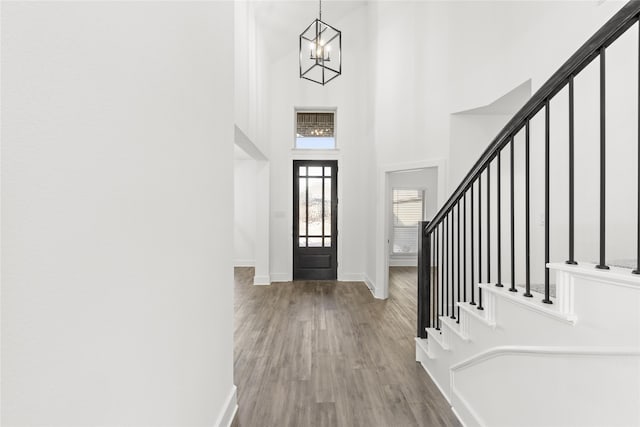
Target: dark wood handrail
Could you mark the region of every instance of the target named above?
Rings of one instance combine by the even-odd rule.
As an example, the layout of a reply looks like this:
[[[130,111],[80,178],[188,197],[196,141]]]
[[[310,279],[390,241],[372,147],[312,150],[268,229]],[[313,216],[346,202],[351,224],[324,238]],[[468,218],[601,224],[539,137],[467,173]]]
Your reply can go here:
[[[612,43],[632,25],[638,21],[640,14],[640,0],[632,0],[619,11],[569,58],[542,86],[513,117],[498,134],[471,169],[451,196],[429,224],[424,233],[430,233],[435,229],[494,158],[509,142],[511,137],[520,131],[532,117],[542,109],[548,101],[566,85],[571,77],[577,74],[599,55],[601,49],[608,46]]]

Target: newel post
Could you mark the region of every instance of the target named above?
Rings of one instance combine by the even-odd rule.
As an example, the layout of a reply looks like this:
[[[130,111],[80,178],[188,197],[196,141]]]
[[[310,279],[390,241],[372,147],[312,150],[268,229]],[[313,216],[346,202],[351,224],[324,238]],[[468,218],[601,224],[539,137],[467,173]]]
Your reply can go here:
[[[430,221],[423,221],[419,223],[418,238],[418,275],[417,298],[417,337],[422,338],[427,338],[426,328],[430,327],[430,301],[431,297],[430,293],[431,287],[431,235],[426,231]]]

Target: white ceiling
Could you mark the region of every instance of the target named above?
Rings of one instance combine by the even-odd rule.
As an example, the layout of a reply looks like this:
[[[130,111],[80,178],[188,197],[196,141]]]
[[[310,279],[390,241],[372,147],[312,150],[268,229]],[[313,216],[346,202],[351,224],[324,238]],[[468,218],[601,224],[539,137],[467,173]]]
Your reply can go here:
[[[254,6],[256,22],[259,27],[272,60],[278,59],[289,52],[298,50],[298,44],[299,36],[313,20],[318,17],[318,2],[311,0],[255,0]],[[323,20],[329,24],[337,22],[356,9],[369,3],[363,0],[326,0],[322,2]]]

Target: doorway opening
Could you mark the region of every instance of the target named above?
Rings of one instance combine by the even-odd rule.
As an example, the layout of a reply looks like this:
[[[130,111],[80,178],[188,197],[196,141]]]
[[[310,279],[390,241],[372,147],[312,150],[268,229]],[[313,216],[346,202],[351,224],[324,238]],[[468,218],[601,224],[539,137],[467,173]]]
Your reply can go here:
[[[337,280],[337,223],[338,204],[337,195],[338,163],[334,160],[293,160],[293,280]]]
[[[388,184],[389,190],[387,199],[388,225],[388,275],[389,291],[391,295],[397,292],[414,294],[417,284],[418,229],[420,221],[426,220],[433,217],[437,211],[438,189],[438,170],[436,166],[416,169],[393,171],[388,174]]]
[[[392,186],[410,188],[424,188],[425,215],[424,219],[428,220],[434,216],[442,204],[445,193],[445,161],[441,158],[421,161],[401,164],[391,164],[381,166],[379,171],[378,188],[377,216],[376,243],[376,281],[373,292],[375,297],[379,299],[385,299],[389,297],[389,272],[390,264],[398,266],[401,261],[392,261],[391,233],[393,217],[392,212]],[[417,179],[417,184],[410,182],[397,183],[396,178],[401,179],[406,178]],[[420,177],[412,177],[415,172],[418,176],[421,171],[429,175]],[[412,262],[417,266],[417,253]]]

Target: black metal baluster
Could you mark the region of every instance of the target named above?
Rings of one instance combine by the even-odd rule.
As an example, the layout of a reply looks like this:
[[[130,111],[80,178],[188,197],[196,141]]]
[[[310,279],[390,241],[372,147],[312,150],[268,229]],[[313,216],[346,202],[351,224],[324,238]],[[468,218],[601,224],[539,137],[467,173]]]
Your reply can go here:
[[[512,135],[510,142],[510,218],[510,248],[511,256],[510,260],[511,266],[510,265],[511,281],[511,285],[509,289],[510,292],[517,292],[515,284],[515,210],[514,171],[515,167],[514,160],[514,138]]]
[[[465,302],[467,301],[466,282],[466,274],[467,258],[466,253],[467,255],[466,246],[466,220],[467,216],[466,199],[466,192],[463,196],[463,301]]]
[[[487,284],[491,283],[491,276],[490,272],[491,264],[491,251],[490,247],[491,233],[491,228],[490,223],[491,219],[490,212],[490,168],[491,163],[487,163],[487,181],[486,185],[487,189],[487,233],[486,232],[487,240]]]
[[[450,243],[449,236],[449,229],[448,225],[449,221],[449,217],[447,213],[444,220],[444,224],[446,236],[445,253],[446,260],[445,275],[446,279],[445,284],[446,282],[445,289],[445,307],[443,315],[449,317],[449,266],[449,247]]]
[[[501,274],[501,149],[497,154],[497,283],[494,285],[497,287],[503,287],[501,280],[502,275]]]
[[[455,260],[454,251],[455,245],[454,222],[454,216],[455,212],[452,206],[451,213],[451,219],[450,223],[451,231],[451,314],[450,318],[456,320],[455,313],[455,264],[456,264]]]
[[[606,150],[605,146],[606,140],[606,131],[605,120],[606,112],[605,107],[606,99],[605,71],[606,67],[605,58],[605,47],[600,48],[600,243],[599,263],[595,268],[602,269],[610,269],[606,264],[605,248],[606,242],[605,230],[606,218],[606,154]]]
[[[482,190],[482,183],[481,185],[482,172],[480,172],[478,176],[478,230],[478,283],[482,283],[482,204],[481,206],[482,196],[481,194]]]
[[[437,302],[438,306],[438,317],[436,320],[436,325],[438,325],[436,329],[440,329],[440,317],[442,314],[442,291],[444,288],[444,260],[442,259],[442,255],[444,247],[444,237],[442,234],[442,221],[438,226],[438,276],[440,276],[440,280],[438,280],[438,298]]]
[[[637,121],[638,129],[638,163],[637,178],[638,182],[637,191],[637,242],[636,265],[636,269],[631,272],[634,274],[640,274],[640,15],[639,18],[639,52],[638,59],[639,57],[638,66],[638,123]]]
[[[525,130],[525,253],[525,273],[526,277],[525,292],[523,296],[528,297],[534,297],[530,292],[530,126],[527,120]]]
[[[471,236],[470,247],[470,257],[471,263],[470,267],[471,291],[471,298],[470,305],[476,305],[475,300],[475,284],[474,269],[474,236],[475,238],[474,229],[474,216],[473,212],[474,208],[474,189],[473,184],[471,184],[470,217],[470,232]]]
[[[439,316],[440,312],[439,307],[439,301],[441,282],[440,277],[441,279],[442,264],[440,258],[440,229],[439,225],[435,227],[436,237],[436,241],[435,243],[437,268],[436,275],[435,301],[435,322],[436,330],[439,330]]]
[[[461,286],[460,273],[460,266],[461,262],[460,253],[460,201],[458,201],[457,206],[457,280],[457,318],[457,323],[459,323],[460,315],[460,309],[459,305],[460,301],[460,290]]]
[[[440,271],[439,270],[440,279],[439,294],[438,303],[439,307],[438,314],[438,326],[440,323],[440,318],[442,314],[444,306],[443,302],[444,280],[444,241],[443,224],[442,220],[438,226],[439,230],[439,255],[440,261],[439,265]]]
[[[482,196],[481,198],[482,186],[481,181],[482,171],[478,176],[478,275],[479,285],[482,281],[482,208],[481,204]],[[477,310],[483,310],[482,303],[482,289],[478,285],[478,303]]]
[[[544,303],[551,304],[550,295],[550,286],[549,269],[547,265],[549,263],[550,247],[549,248],[550,240],[549,232],[550,206],[550,154],[550,103],[548,98],[545,103],[545,266],[544,264],[545,272],[545,289],[544,291],[545,295],[542,301]]]
[[[431,282],[430,297],[430,302],[429,300],[430,307],[431,321],[430,325],[432,328],[435,323],[434,305],[433,303],[435,295],[435,289],[437,289],[437,274],[433,273],[437,271],[437,258],[435,253],[435,249],[437,246],[436,240],[437,236],[434,229],[431,234],[432,234],[430,241],[431,247],[430,253],[432,258],[430,276],[432,277]]]
[[[569,258],[565,264],[576,265],[577,263],[574,258],[574,78],[572,74],[569,80]]]
[[[441,222],[438,227],[439,241],[440,246],[438,251],[439,253],[439,266],[440,284],[438,292],[439,294],[438,302],[439,308],[438,310],[437,329],[440,329],[440,318],[442,315],[444,306],[443,304],[444,282],[444,242],[443,223]]]

